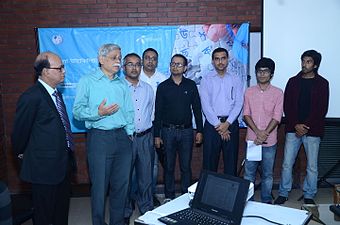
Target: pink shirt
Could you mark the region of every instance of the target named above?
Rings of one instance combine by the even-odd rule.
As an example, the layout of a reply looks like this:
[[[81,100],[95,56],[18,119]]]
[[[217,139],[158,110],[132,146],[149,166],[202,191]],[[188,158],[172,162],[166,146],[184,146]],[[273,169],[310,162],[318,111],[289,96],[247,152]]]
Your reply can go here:
[[[283,113],[283,91],[280,89],[271,85],[269,85],[265,91],[262,91],[258,85],[247,88],[245,93],[244,104],[244,110],[243,114],[251,117],[257,127],[262,130],[266,129],[271,120],[274,119],[280,123]],[[267,144],[264,144],[265,147],[271,146],[277,143],[277,126],[270,134],[266,140]],[[246,140],[255,140],[256,135],[252,129],[248,126],[247,131]]]

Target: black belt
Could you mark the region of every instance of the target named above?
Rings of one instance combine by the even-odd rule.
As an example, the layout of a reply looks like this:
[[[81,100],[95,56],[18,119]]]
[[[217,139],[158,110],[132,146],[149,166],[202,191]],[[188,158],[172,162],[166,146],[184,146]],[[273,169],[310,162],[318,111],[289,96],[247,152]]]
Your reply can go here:
[[[151,132],[152,131],[152,127],[144,131],[137,133],[138,132],[134,133],[134,136],[139,137],[141,137]]]
[[[228,118],[228,116],[218,116],[219,121],[222,123],[226,122]]]
[[[109,130],[105,130],[96,128],[92,128],[88,130],[92,131],[106,133],[115,132],[119,132],[125,129],[123,128],[125,127],[122,127],[118,128],[114,128]]]
[[[180,125],[170,124],[163,124],[163,128],[164,127],[172,129],[187,129],[192,127],[192,124],[184,124]]]

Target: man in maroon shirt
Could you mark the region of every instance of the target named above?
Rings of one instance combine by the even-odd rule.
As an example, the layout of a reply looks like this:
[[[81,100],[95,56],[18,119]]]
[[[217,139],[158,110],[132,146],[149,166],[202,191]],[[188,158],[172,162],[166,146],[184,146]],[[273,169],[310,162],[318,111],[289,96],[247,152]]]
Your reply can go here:
[[[292,169],[301,144],[303,144],[307,159],[307,173],[303,184],[304,200],[304,204],[315,204],[313,199],[317,193],[318,161],[318,156],[320,140],[323,135],[324,129],[324,119],[328,111],[329,97],[329,84],[327,80],[317,73],[321,60],[321,54],[313,50],[308,50],[303,53],[301,57],[301,64],[302,70],[295,76],[289,79],[284,94],[284,111],[286,119],[286,136],[284,152],[284,158],[282,168],[281,180],[279,190],[279,197],[275,200],[274,204],[282,204],[288,200],[288,193],[291,189],[292,185]]]

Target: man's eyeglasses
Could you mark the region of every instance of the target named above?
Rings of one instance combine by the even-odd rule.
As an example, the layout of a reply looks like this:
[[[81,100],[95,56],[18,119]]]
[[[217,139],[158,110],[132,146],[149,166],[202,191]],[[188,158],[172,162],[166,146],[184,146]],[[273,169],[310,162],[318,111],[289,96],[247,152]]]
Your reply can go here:
[[[134,64],[130,62],[130,63],[125,64],[126,67],[131,68],[138,68],[142,66],[140,63],[138,63]]]
[[[46,69],[50,69],[59,70],[59,72],[62,72],[62,70],[65,70],[65,66],[63,65],[59,66],[61,67],[46,67]]]
[[[258,74],[270,75],[271,74],[271,70],[269,69],[259,69],[255,72]]]
[[[184,66],[182,63],[177,63],[174,62],[170,63],[171,68],[172,67],[175,67],[180,68]]]

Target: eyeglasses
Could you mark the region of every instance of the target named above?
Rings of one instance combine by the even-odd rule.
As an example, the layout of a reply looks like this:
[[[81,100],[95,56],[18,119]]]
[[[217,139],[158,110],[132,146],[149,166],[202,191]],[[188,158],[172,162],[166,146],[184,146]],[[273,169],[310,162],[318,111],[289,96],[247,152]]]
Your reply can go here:
[[[46,69],[50,69],[59,70],[59,72],[62,72],[62,70],[65,70],[65,65],[61,65],[60,67],[46,67]]]
[[[271,74],[271,70],[269,69],[259,69],[255,72],[258,74],[269,75]]]
[[[141,67],[141,64],[139,63],[134,64],[130,62],[130,63],[125,64],[126,67],[131,68],[137,68]]]
[[[172,67],[175,67],[180,68],[184,66],[182,63],[177,63],[174,62],[170,63],[171,68]]]

